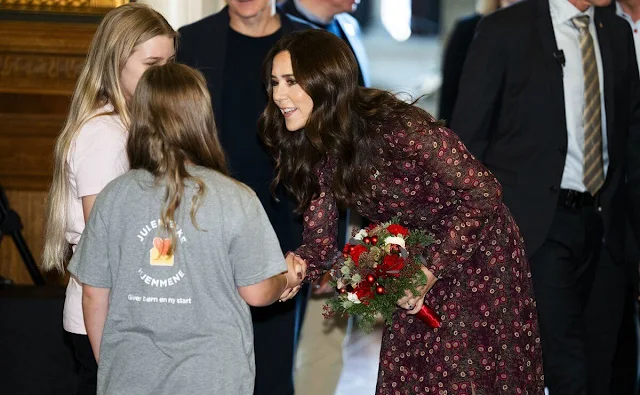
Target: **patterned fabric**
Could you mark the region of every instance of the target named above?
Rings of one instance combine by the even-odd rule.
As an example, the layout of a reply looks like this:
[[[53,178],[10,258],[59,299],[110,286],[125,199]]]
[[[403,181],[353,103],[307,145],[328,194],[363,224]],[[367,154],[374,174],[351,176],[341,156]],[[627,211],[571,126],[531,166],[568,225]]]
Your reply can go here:
[[[594,196],[605,182],[602,151],[601,100],[599,78],[593,39],[589,31],[590,16],[582,15],[572,19],[573,23],[580,31],[580,45],[584,77],[584,107],[583,114],[584,136],[584,144],[583,181],[588,191]]]
[[[376,394],[469,394],[486,395],[543,394],[542,362],[535,304],[528,264],[519,230],[501,199],[501,188],[496,179],[467,150],[455,134],[445,128],[428,126],[428,114],[423,117],[404,117],[402,123],[377,127],[382,142],[375,169],[371,169],[370,186],[373,197],[357,201],[357,212],[374,222],[386,221],[396,216],[409,228],[424,229],[432,233],[437,241],[430,247],[428,268],[440,279],[424,300],[441,315],[443,327],[432,330],[400,308],[396,313],[393,326],[384,331]],[[316,170],[322,191],[304,214],[304,245],[296,252],[308,261],[311,282],[341,258],[336,244],[337,209],[330,187],[335,162],[330,159]]]

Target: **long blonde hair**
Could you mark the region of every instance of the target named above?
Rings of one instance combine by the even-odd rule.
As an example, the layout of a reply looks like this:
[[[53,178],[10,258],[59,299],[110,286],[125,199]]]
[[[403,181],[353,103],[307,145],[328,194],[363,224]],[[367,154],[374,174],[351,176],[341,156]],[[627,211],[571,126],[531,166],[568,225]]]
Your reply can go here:
[[[87,57],[75,87],[71,102],[69,114],[55,145],[53,178],[47,201],[45,239],[42,261],[43,270],[56,269],[62,273],[69,253],[69,244],[65,237],[68,218],[68,205],[71,193],[67,159],[72,142],[83,125],[93,117],[106,114],[96,114],[97,110],[109,103],[113,106],[113,112],[119,116],[126,128],[130,125],[130,118],[120,81],[120,74],[130,56],[138,45],[156,36],[165,35],[175,39],[177,34],[161,14],[144,4],[130,3],[119,7],[107,13],[97,30],[90,45]]]
[[[165,200],[161,215],[164,231],[172,236],[171,246],[176,246],[175,239],[174,215],[182,200],[186,180],[192,180],[197,186],[197,191],[192,199],[190,214],[192,222],[197,229],[196,213],[206,192],[205,186],[202,180],[189,174],[185,165],[190,164],[215,170],[228,176],[225,156],[218,139],[210,98],[205,79],[199,72],[184,65],[169,63],[165,65],[151,67],[145,72],[137,85],[131,106],[132,120],[127,146],[127,154],[129,158],[131,169],[143,169],[153,174],[157,183],[166,185]]]

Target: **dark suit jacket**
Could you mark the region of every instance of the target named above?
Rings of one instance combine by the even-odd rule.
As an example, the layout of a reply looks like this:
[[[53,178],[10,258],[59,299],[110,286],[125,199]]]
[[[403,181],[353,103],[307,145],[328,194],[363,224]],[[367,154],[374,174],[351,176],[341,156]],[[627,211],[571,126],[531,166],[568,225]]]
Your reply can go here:
[[[359,84],[366,87],[370,87],[369,68],[368,58],[362,40],[360,27],[358,22],[354,17],[347,13],[342,13],[335,16],[337,22],[347,40],[346,40],[355,56],[359,66]],[[299,11],[292,0],[289,0],[280,6],[281,11],[311,23]]]
[[[227,33],[229,26],[229,19],[228,6],[215,14],[179,29],[180,36],[178,50],[176,55],[177,61],[198,69],[205,75],[211,96],[214,113],[218,118],[221,111],[222,105],[221,101],[222,95],[225,58],[226,57]],[[287,15],[278,10],[281,20],[283,35],[294,31],[307,29],[313,26],[298,18]]]
[[[567,149],[567,138],[562,69],[554,54],[557,49],[550,13],[548,0],[526,0],[487,16],[476,28],[476,36],[467,55],[453,118],[452,128],[475,155],[485,163],[503,185],[505,200],[521,229],[530,255],[535,253],[547,236],[555,212]],[[629,25],[609,9],[597,8],[594,19],[596,24],[603,66],[605,104],[607,119],[608,150],[610,162],[605,183],[600,193],[600,204],[605,230],[605,242],[617,261],[623,257],[624,219],[629,214],[637,239],[640,232],[640,88],[633,39]]]
[[[180,36],[177,54],[177,61],[197,69],[203,73],[206,79],[211,98],[216,123],[220,126],[220,115],[222,111],[222,95],[224,87],[224,69],[227,50],[227,36],[229,25],[229,14],[227,6],[222,11],[180,29]],[[293,251],[301,245],[302,224],[298,216],[293,213],[296,205],[282,190],[278,192],[279,203],[274,200],[268,193],[259,195],[266,210],[282,247],[283,251]],[[279,11],[283,35],[294,31],[312,28],[310,24],[297,18],[286,15]],[[247,144],[259,140],[247,137]],[[218,130],[219,133],[234,133],[235,131]],[[256,90],[264,90],[264,86],[257,86]],[[263,146],[265,156],[271,157]]]
[[[440,96],[438,117],[446,122],[446,126],[450,126],[452,116],[456,99],[458,94],[458,88],[468,50],[474,37],[476,27],[483,15],[477,13],[458,20],[453,29],[443,56],[442,71],[442,83],[440,91]]]

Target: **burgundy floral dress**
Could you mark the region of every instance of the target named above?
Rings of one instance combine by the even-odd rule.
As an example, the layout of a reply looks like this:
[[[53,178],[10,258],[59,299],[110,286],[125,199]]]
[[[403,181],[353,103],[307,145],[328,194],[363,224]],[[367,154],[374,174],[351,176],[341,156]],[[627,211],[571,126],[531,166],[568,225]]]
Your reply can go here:
[[[399,216],[401,224],[409,228],[427,230],[437,241],[430,246],[428,267],[439,279],[426,296],[425,302],[441,315],[442,328],[432,329],[400,308],[395,314],[393,327],[384,329],[376,394],[406,395],[423,394],[463,394],[492,395],[543,394],[542,356],[530,272],[519,230],[501,197],[501,187],[492,174],[472,156],[454,133],[442,127],[432,127],[425,117],[404,117],[402,123],[377,128],[384,141],[370,179],[372,198],[359,201],[354,209],[376,224]],[[341,257],[336,245],[337,209],[330,187],[334,167],[332,160],[317,169],[321,192],[304,213],[304,244],[296,252],[307,260],[310,280],[317,278]]]

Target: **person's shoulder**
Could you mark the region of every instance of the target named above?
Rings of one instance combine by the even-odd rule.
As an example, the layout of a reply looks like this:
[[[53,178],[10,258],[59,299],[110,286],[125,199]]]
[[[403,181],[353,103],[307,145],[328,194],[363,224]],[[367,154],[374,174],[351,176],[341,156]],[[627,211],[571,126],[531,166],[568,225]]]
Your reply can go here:
[[[523,0],[507,7],[499,9],[481,18],[479,23],[484,27],[494,27],[497,29],[501,29],[507,27],[520,26],[524,24],[529,24],[536,16],[536,2],[531,0]]]
[[[318,27],[307,21],[291,14],[283,13],[282,16],[287,19],[291,26],[293,31],[298,31],[312,29],[318,29]]]
[[[241,182],[214,170],[198,166],[194,166],[188,170],[192,175],[201,179],[207,188],[220,197],[222,201],[231,201],[246,202],[256,197],[255,192],[248,186]]]
[[[112,112],[112,109],[106,107],[95,112],[93,116],[81,126],[76,138],[76,145],[82,145],[85,143],[93,141],[100,141],[104,143],[113,142],[120,142],[126,139],[126,129],[120,118],[117,114]]]
[[[456,21],[454,25],[450,36],[450,40],[458,41],[462,40],[470,42],[473,38],[476,28],[479,22],[482,18],[482,14],[476,13],[462,17]]]
[[[185,39],[189,40],[198,39],[211,39],[207,37],[210,30],[223,22],[224,13],[227,12],[225,8],[219,12],[211,15],[192,23],[179,28],[180,37],[180,41]]]
[[[350,35],[360,35],[361,31],[359,22],[355,17],[350,14],[345,12],[346,13],[341,13],[335,16],[336,19],[341,26],[344,31],[346,25],[349,25],[353,27],[354,34]]]
[[[338,14],[334,17],[340,22],[346,22],[360,26],[358,21],[355,17],[348,13],[345,12],[343,13]]]
[[[629,22],[617,14],[615,7],[595,7],[595,13],[596,23],[599,18],[602,22],[602,26],[607,25],[611,26],[615,29],[624,31],[631,30]]]
[[[480,20],[484,17],[478,13],[474,13],[469,15],[464,16],[458,19],[455,24],[454,29],[468,29],[475,28]]]
[[[382,125],[378,125],[377,128],[384,130],[385,138],[395,140],[398,138],[410,137],[416,133],[420,134],[427,130],[436,129],[442,125],[438,120],[425,110],[417,106],[413,106],[409,109],[399,114],[391,120]]]
[[[465,26],[469,25],[473,25],[477,24],[480,19],[482,19],[482,14],[478,14],[476,11],[475,13],[467,15],[466,15],[462,17],[456,21],[456,25],[461,25]]]
[[[99,193],[94,206],[98,210],[103,217],[108,216],[112,209],[115,210],[122,206],[119,196],[123,196],[123,191],[128,191],[134,183],[138,188],[139,186],[140,177],[143,172],[147,174],[152,184],[153,177],[151,174],[143,170],[130,170],[110,181]]]

